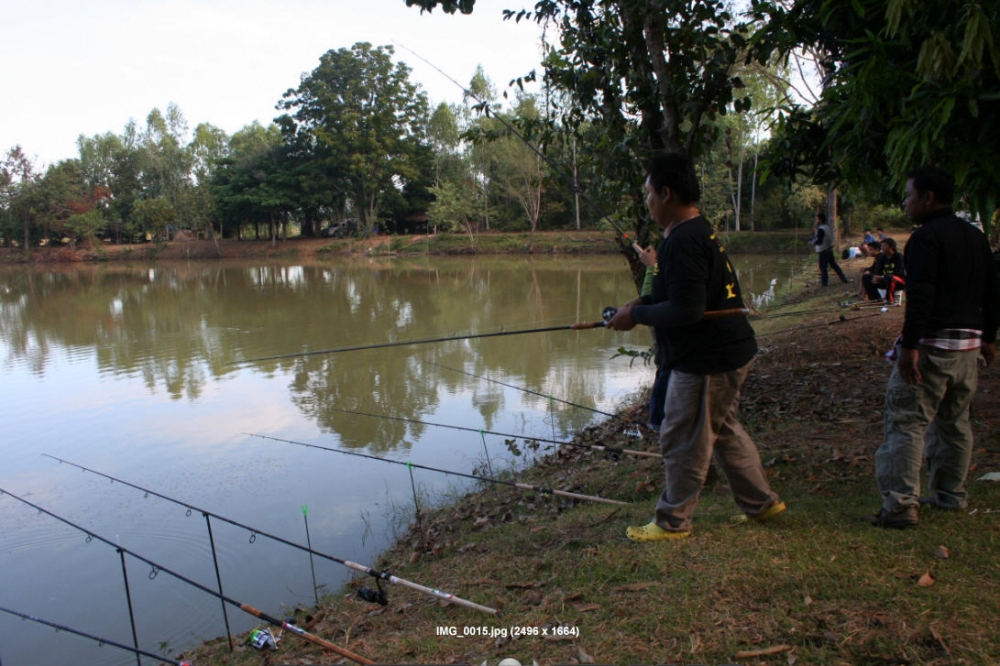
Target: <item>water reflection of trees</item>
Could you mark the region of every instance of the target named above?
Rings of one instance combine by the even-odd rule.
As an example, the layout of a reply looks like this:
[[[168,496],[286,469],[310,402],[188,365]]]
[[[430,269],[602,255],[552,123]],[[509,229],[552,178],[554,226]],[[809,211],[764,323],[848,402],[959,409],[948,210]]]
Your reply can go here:
[[[258,356],[555,325],[599,318],[601,307],[627,299],[631,287],[626,273],[617,262],[462,260],[418,264],[402,261],[384,266],[341,264],[294,266],[201,265],[107,266],[48,271],[9,271],[0,294],[0,338],[10,362],[24,363],[43,376],[58,353],[95,357],[100,373],[140,377],[151,391],[164,390],[174,399],[197,400],[209,381],[244,371],[286,376],[292,399],[301,411],[348,446],[369,446],[379,451],[399,448],[425,434],[425,425],[363,418],[340,411],[353,410],[420,420],[437,408],[444,395],[466,395],[480,427],[491,430],[503,412],[514,408],[495,384],[442,369],[435,364],[459,368],[593,408],[605,395],[603,368],[579,366],[580,350],[598,344],[585,336],[607,336],[607,332],[556,332],[261,361],[243,367],[233,363]],[[559,430],[573,430],[592,417],[584,410],[562,407],[550,408]],[[522,396],[523,402],[547,411],[544,397]]]

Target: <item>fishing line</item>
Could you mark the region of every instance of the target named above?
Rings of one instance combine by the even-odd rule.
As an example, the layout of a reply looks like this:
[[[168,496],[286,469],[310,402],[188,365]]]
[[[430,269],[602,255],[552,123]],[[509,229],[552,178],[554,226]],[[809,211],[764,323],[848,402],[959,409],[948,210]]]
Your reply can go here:
[[[380,580],[404,586],[442,600],[492,614],[497,614],[497,610],[457,597],[451,594],[421,585],[395,576],[385,571],[379,571],[354,562],[338,558],[312,549],[208,511],[118,478],[48,454],[44,453],[42,455],[85,471],[93,473],[110,480],[185,507],[189,512],[196,511],[248,531],[255,537],[259,535],[337,563]]]
[[[485,376],[477,375],[467,371],[454,368],[437,363],[432,363],[437,367],[478,379],[490,382],[543,398],[573,407],[586,410],[606,417],[624,421],[630,424],[634,422],[629,419],[626,419],[616,414],[609,413],[590,407],[554,397],[547,394],[511,384]]]
[[[460,472],[431,467],[410,462],[399,461],[367,454],[328,447],[254,433],[243,433],[247,435],[263,439],[353,456],[445,474],[523,489],[541,493],[545,495],[555,495],[575,499],[610,504],[628,506],[627,502],[580,494],[543,487]]]
[[[240,602],[173,571],[79,525],[40,506],[0,488],[0,495],[5,494],[37,510],[86,534],[88,539],[96,539],[147,564],[153,568],[149,578],[162,571],[204,592],[284,630],[288,630],[311,642],[332,651],[357,663],[369,665],[374,662],[312,634],[290,623],[276,619],[251,606]]]
[[[488,103],[480,98],[434,64],[408,47],[398,42],[393,42],[398,46],[421,60],[463,91],[463,94],[475,101],[486,117],[492,117],[502,123],[506,129],[546,163],[572,191],[580,196],[600,219],[608,222],[613,228],[617,234],[616,240],[622,248],[630,248],[638,254],[641,249],[629,239],[629,235],[616,223],[608,215],[587,193],[585,189],[581,187],[573,180],[543,152],[526,138],[509,122],[501,116],[492,112]]]
[[[162,656],[134,647],[122,644],[112,640],[94,635],[63,625],[0,606],[0,611],[31,621],[51,627],[57,631],[65,631],[97,642],[99,646],[108,645],[140,655],[149,657],[164,663],[171,664],[175,666],[192,666],[191,662],[177,660]]]
[[[402,417],[370,413],[353,410],[331,408],[332,411],[355,415],[429,426],[453,429],[461,431],[482,433],[509,438],[582,448],[587,448],[599,451],[605,451],[617,455],[625,454],[640,457],[661,458],[663,454],[652,452],[627,449],[603,445],[579,443],[571,441],[565,441],[536,437],[530,437],[474,428],[455,425],[430,422]]]

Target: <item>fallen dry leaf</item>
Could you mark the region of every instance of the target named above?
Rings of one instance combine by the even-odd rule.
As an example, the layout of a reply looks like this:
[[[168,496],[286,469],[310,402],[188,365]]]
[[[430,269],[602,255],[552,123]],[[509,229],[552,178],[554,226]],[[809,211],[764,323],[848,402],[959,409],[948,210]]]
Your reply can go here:
[[[587,604],[574,604],[574,608],[579,612],[586,612],[598,610],[602,608],[600,604],[589,603]]]
[[[745,658],[752,658],[771,655],[791,650],[793,646],[785,645],[780,645],[758,650],[744,651],[737,652],[733,657],[738,659]]]
[[[921,576],[917,582],[918,585],[924,587],[929,587],[934,585],[936,581],[930,572],[926,572]]]
[[[586,652],[582,646],[578,644],[577,649],[578,654],[581,663],[585,663],[587,664],[594,663],[594,659]]]
[[[934,557],[940,559],[947,559],[951,556],[949,550],[946,546],[940,545],[935,549],[934,553]]]

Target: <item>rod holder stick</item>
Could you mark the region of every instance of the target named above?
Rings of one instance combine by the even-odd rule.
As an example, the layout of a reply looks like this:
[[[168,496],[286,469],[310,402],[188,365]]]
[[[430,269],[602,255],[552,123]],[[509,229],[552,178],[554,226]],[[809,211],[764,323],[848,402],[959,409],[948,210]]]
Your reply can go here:
[[[319,606],[318,591],[315,571],[314,560],[311,543],[311,539],[307,515],[307,505],[303,505],[302,510],[305,526],[305,530],[307,538],[307,546],[309,550],[309,557],[314,595],[315,602],[317,607]]]
[[[142,666],[141,655],[138,650],[139,646],[138,641],[132,602],[130,592],[130,586],[128,577],[124,550],[118,549],[118,553],[120,557],[121,565],[123,576],[132,636],[137,666]]]
[[[221,602],[225,628],[226,628],[227,641],[230,653],[234,650],[227,609],[223,594],[223,589],[212,528],[209,514],[203,512],[206,522],[218,588],[219,595]]]

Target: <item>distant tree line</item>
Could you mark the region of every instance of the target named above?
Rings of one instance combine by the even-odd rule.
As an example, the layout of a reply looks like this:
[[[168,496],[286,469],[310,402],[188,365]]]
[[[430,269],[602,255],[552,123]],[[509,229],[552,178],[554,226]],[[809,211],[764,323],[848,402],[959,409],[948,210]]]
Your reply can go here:
[[[542,83],[541,94],[524,94],[521,80],[501,94],[482,69],[469,81],[464,104],[431,106],[391,47],[361,43],[322,54],[318,67],[280,97],[272,124],[250,124],[231,136],[206,122],[191,131],[177,106],[150,112],[143,127],[131,120],[122,132],[78,138],[78,157],[38,170],[21,145],[9,149],[0,162],[0,244],[20,247],[103,238],[116,242],[159,241],[184,228],[203,238],[269,238],[322,235],[329,227],[361,235],[380,233],[521,231],[610,228],[607,217],[645,243],[653,240],[641,198],[642,160],[656,149],[686,150],[702,170],[703,210],[720,228],[739,231],[806,227],[818,207],[830,208],[846,232],[904,222],[897,205],[905,172],[920,163],[940,163],[958,174],[965,206],[980,214],[988,231],[996,208],[1000,51],[1000,11],[994,3],[932,1],[919,5],[893,0],[791,0],[755,1],[746,15],[734,15],[722,0],[547,0],[507,18],[542,22],[559,33],[558,46],[547,46],[542,72],[525,75]],[[475,0],[405,0],[426,10],[472,11]]]

